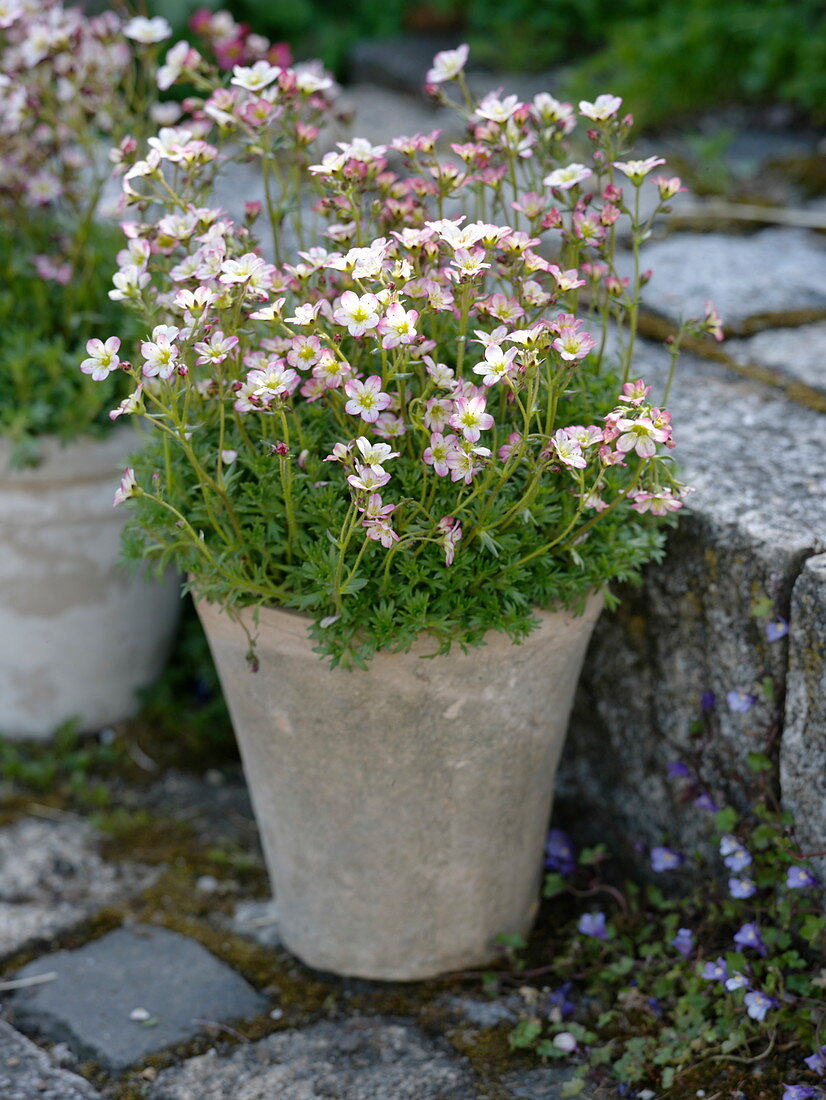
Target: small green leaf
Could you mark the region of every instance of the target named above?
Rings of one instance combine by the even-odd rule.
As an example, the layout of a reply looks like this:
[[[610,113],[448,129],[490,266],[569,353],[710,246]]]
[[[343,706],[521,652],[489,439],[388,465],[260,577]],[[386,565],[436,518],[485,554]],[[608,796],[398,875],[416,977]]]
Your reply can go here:
[[[772,762],[768,757],[761,753],[752,751],[748,753],[746,759],[747,765],[751,771],[757,774],[773,770],[773,766]]]
[[[573,1097],[579,1096],[585,1089],[585,1082],[583,1078],[579,1077],[575,1077],[562,1084],[560,1095],[563,1100]]]
[[[521,1049],[533,1047],[542,1031],[542,1025],[540,1021],[536,1019],[524,1019],[519,1022],[509,1034],[508,1039],[510,1046],[514,1049]]]
[[[715,824],[718,831],[722,833],[729,833],[733,831],[739,820],[737,812],[731,807],[725,807],[717,812],[715,816]]]

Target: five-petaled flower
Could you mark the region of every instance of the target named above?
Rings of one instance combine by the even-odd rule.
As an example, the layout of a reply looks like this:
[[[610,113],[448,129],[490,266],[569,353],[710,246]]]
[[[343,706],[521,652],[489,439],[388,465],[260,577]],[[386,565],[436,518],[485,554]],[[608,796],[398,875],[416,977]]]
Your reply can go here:
[[[88,358],[82,361],[79,368],[85,373],[90,375],[94,381],[103,381],[108,377],[109,373],[117,369],[120,363],[118,352],[120,348],[120,338],[112,336],[104,342],[95,338],[89,340],[86,345]]]
[[[345,393],[349,399],[345,405],[345,411],[352,415],[359,415],[366,423],[375,423],[378,419],[380,413],[392,404],[392,397],[381,390],[382,382],[380,375],[371,375],[364,381],[357,379],[348,379],[344,385]]]

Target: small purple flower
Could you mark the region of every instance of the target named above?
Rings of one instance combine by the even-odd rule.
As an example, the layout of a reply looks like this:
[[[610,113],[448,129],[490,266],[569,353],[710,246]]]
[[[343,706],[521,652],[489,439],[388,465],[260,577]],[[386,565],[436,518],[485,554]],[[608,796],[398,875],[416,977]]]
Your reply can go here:
[[[749,711],[757,701],[757,697],[749,693],[732,691],[727,693],[727,702],[729,710],[733,713],[745,713]]]
[[[757,885],[750,879],[743,876],[733,876],[728,878],[728,887],[730,894],[733,898],[742,900],[752,897],[757,891]]]
[[[716,704],[716,694],[712,691],[708,690],[703,693],[701,697],[701,708],[703,712],[709,712],[715,708]]]
[[[733,938],[734,943],[741,948],[749,947],[754,948],[764,958],[767,954],[767,949],[761,935],[760,930],[757,924],[753,922],[743,924]]]
[[[659,999],[653,996],[646,999],[646,1003],[649,1009],[656,1018],[660,1018],[663,1014],[663,1011]]]
[[[727,978],[728,974],[727,966],[723,957],[719,957],[715,962],[706,962],[701,976],[706,980],[723,981]]]
[[[683,856],[664,846],[657,846],[651,849],[650,858],[650,863],[653,870],[659,873],[673,870],[679,867],[683,861]]]
[[[575,1008],[575,1004],[570,998],[572,987],[572,983],[568,980],[555,990],[548,994],[547,1000],[549,1005],[558,1009],[560,1016],[564,1019],[573,1014]]]
[[[744,1000],[747,1010],[748,1017],[758,1021],[763,1021],[768,1011],[772,1008],[777,1006],[777,1000],[759,991],[751,991],[746,994]]]
[[[699,809],[716,814],[719,808],[707,792],[702,792],[694,801],[694,806]]]
[[[605,914],[601,911],[594,913],[586,913],[581,916],[577,926],[580,933],[589,937],[595,938],[603,941],[608,939]]]
[[[549,832],[545,850],[545,865],[546,869],[557,872],[563,875],[570,875],[576,868],[576,850],[571,840],[563,830],[553,827]]]
[[[735,836],[728,834],[721,838],[719,846],[720,854],[724,857],[723,862],[731,871],[740,872],[752,863],[752,856]]]
[[[742,988],[749,988],[749,981],[742,973],[734,972],[731,976],[726,979],[724,984],[727,991],[732,992]]]
[[[674,947],[683,958],[687,958],[692,954],[694,947],[694,938],[693,933],[690,929],[680,928],[677,932],[676,936],[670,941],[670,945]]]
[[[783,1083],[784,1091],[781,1100],[810,1100],[817,1096],[817,1090],[808,1086],[792,1085]]]
[[[794,865],[788,868],[786,884],[787,887],[793,889],[805,888],[817,885],[817,881],[813,875],[805,868],[798,865]]]
[[[774,642],[779,640],[786,636],[789,632],[789,624],[787,620],[779,616],[777,618],[766,623],[765,632],[769,642]]]
[[[826,1045],[822,1045],[820,1049],[810,1056],[804,1059],[804,1061],[808,1068],[820,1076],[826,1075]]]
[[[690,771],[686,764],[681,761],[671,761],[666,766],[667,773],[670,778],[686,778],[690,776]]]

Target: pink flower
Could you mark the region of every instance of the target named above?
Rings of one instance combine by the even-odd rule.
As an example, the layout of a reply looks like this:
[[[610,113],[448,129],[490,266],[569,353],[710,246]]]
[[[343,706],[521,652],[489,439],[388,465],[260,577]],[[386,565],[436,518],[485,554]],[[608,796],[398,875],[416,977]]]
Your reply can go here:
[[[559,353],[562,358],[567,361],[575,361],[585,358],[596,345],[594,340],[588,333],[580,332],[569,326],[565,326],[560,329],[559,336],[554,340],[552,345]]]
[[[121,478],[120,483],[114,494],[113,502],[113,506],[118,506],[135,494],[135,490],[137,486],[134,469],[128,466],[125,470]]]
[[[465,439],[473,444],[480,438],[481,431],[491,428],[494,423],[494,417],[485,412],[486,401],[483,396],[459,397],[456,402],[456,410],[449,420],[449,424],[462,433]]]
[[[447,476],[450,471],[447,461],[447,455],[458,447],[458,436],[451,434],[445,436],[438,432],[432,432],[430,442],[430,446],[426,448],[422,456],[425,463],[432,466],[436,474],[441,477]]]
[[[638,379],[637,381],[625,383],[622,387],[622,395],[631,405],[638,406],[642,404],[652,388],[651,386],[646,386],[642,379]]]
[[[629,495],[633,501],[632,508],[640,514],[650,511],[653,515],[662,516],[678,510],[683,507],[682,501],[668,487],[652,492],[640,490]]]
[[[563,271],[558,265],[553,264],[549,266],[548,270],[553,275],[559,289],[564,292],[570,290],[586,285],[586,281],[579,278],[579,272],[575,269],[571,269]]]
[[[513,432],[508,437],[507,442],[500,447],[498,451],[498,457],[505,462],[509,459],[514,449],[521,441],[522,437],[519,432]]]
[[[451,516],[446,516],[439,520],[437,525],[442,534],[442,547],[445,553],[445,563],[448,567],[453,564],[456,548],[462,537],[462,527],[458,520]]]
[[[378,329],[382,336],[381,346],[385,349],[391,349],[401,344],[408,344],[414,341],[417,336],[415,325],[419,315],[415,310],[406,311],[400,303],[394,302],[388,307],[384,316],[378,324]]]
[[[565,429],[560,429],[555,432],[551,442],[552,448],[559,460],[565,465],[571,468],[585,469],[587,465],[587,461],[578,443],[570,437]]]
[[[350,399],[345,405],[345,411],[352,415],[359,415],[365,422],[374,423],[378,420],[379,414],[393,403],[389,394],[382,392],[381,387],[382,381],[380,376],[372,375],[363,382],[357,379],[350,379],[345,382],[345,393]]]

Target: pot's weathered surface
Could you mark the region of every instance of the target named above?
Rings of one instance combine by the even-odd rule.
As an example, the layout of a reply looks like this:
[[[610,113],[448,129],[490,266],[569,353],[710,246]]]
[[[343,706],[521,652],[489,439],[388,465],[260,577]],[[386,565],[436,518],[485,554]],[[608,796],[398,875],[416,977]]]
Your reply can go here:
[[[313,651],[305,617],[265,608],[256,629],[250,610],[241,613],[256,639],[259,672],[251,673],[244,658],[249,645],[242,627],[213,604],[198,605],[232,716],[276,896],[280,937],[287,947],[313,968],[374,979],[413,980],[491,961],[499,933],[526,933],[537,911],[541,859],[556,773],[581,662],[603,599],[595,594],[579,619],[566,612],[537,612],[542,625],[517,646],[503,634],[491,633],[485,646],[428,660],[421,657],[434,648],[421,641],[409,654],[376,654],[367,671],[333,669]]]
[[[179,612],[179,581],[171,575],[163,584],[125,571],[119,566],[121,533],[127,510],[113,508],[113,494],[130,452],[136,448],[137,436],[127,427],[100,439],[85,439],[63,447],[53,440],[44,441],[40,465],[16,471],[9,468],[9,447],[0,443],[0,734],[11,738],[48,739],[62,722],[76,718],[80,731],[92,731],[133,714],[139,705],[136,690],[149,684],[163,667]]]

